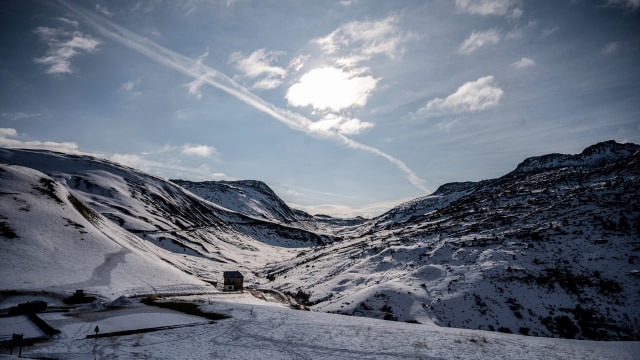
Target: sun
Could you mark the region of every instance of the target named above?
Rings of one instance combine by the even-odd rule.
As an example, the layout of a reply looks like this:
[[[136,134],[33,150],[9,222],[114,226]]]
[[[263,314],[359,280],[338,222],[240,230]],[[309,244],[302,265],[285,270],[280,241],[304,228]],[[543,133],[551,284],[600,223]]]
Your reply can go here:
[[[365,107],[368,97],[375,88],[378,80],[368,75],[364,76],[359,76],[334,67],[326,66],[311,70],[302,76],[299,81],[291,86],[287,91],[286,98],[290,105],[303,107],[309,105],[318,110],[327,110],[336,112],[353,107]]]

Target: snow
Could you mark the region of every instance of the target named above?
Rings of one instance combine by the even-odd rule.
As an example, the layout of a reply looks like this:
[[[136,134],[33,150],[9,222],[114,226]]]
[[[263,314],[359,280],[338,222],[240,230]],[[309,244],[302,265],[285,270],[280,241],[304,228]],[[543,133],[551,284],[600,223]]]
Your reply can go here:
[[[539,338],[482,331],[444,328],[431,324],[413,324],[290,309],[280,304],[268,303],[246,293],[229,295],[189,296],[188,301],[200,303],[202,310],[228,314],[231,318],[209,323],[200,318],[137,304],[119,310],[88,312],[67,315],[59,313],[43,314],[42,318],[62,330],[62,334],[48,342],[42,342],[23,348],[23,358],[43,357],[61,359],[111,358],[124,359],[152,358],[157,359],[293,359],[320,358],[343,359],[491,359],[498,358],[521,359],[601,359],[605,358],[634,359],[640,348],[640,342],[600,342]],[[103,332],[172,325],[192,325],[145,333],[93,339],[85,336],[93,334],[96,324]]]
[[[22,334],[25,339],[30,338],[35,338],[45,336],[45,335],[26,315],[18,315],[20,316],[0,317],[0,342],[5,341],[10,341],[13,334]]]
[[[99,215],[92,221],[81,215],[69,200],[71,193],[59,186],[54,188],[55,192],[46,197],[39,191],[33,190],[42,186],[42,179],[51,180],[48,176],[34,170],[15,165],[3,167],[3,192],[13,195],[0,203],[0,211],[11,225],[19,230],[17,238],[7,240],[0,255],[0,269],[3,275],[0,279],[0,289],[73,291],[77,289],[85,289],[108,296],[115,294],[129,294],[159,286],[173,285],[177,288],[196,290],[208,288],[206,284],[177,270],[161,260],[150,255],[147,244]],[[25,210],[16,210],[16,204],[21,204]]]
[[[94,303],[80,306],[67,313],[44,313],[41,317],[63,333],[26,349],[28,356],[67,359],[104,358],[269,358],[278,359],[303,358],[516,358],[637,358],[640,342],[600,342],[550,339],[477,330],[502,329],[534,335],[559,336],[541,323],[568,314],[578,323],[580,311],[589,311],[607,327],[605,336],[637,337],[640,302],[638,289],[637,236],[629,230],[605,228],[624,213],[633,227],[640,217],[637,194],[639,176],[630,165],[600,166],[615,153],[606,149],[588,156],[589,169],[571,169],[580,158],[572,155],[562,162],[553,156],[529,161],[517,171],[501,179],[445,185],[432,195],[408,202],[373,220],[335,220],[310,216],[288,208],[261,182],[230,182],[222,205],[206,201],[171,183],[103,160],[43,152],[0,149],[0,231],[0,274],[0,305],[0,310],[31,300],[43,300],[57,307],[78,288],[99,299]],[[204,309],[228,314],[233,317],[210,324],[205,319],[147,306],[123,296],[162,294],[197,303]],[[245,276],[246,293],[222,293],[212,285],[228,270],[240,270]],[[171,327],[154,332],[85,340],[97,325],[105,332],[155,327]],[[312,312],[291,310],[282,291],[309,293]],[[1,332],[29,331],[29,323],[17,318],[0,318]],[[259,287],[273,287],[273,291],[253,290]]]

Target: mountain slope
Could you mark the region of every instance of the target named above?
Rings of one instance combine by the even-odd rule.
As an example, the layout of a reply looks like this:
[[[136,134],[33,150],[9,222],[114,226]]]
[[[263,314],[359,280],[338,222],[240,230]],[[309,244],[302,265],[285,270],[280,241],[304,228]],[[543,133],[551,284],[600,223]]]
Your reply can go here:
[[[170,180],[174,183],[202,198],[228,209],[248,216],[314,232],[320,234],[331,235],[344,228],[360,224],[365,220],[361,218],[347,219],[337,219],[327,216],[313,216],[303,211],[291,208],[267,185],[260,181],[251,180],[229,181],[216,181],[194,182],[183,180]]]
[[[311,216],[301,211],[292,209],[283,201],[263,182],[251,180],[231,181],[217,181],[195,182],[183,180],[170,180],[174,183],[192,192],[202,198],[224,207],[253,217],[267,219],[272,221],[287,222],[293,222],[301,220],[309,220]]]
[[[188,273],[194,274],[207,281],[218,281],[223,270],[245,270],[250,282],[253,270],[275,259],[283,259],[297,255],[298,249],[333,241],[331,235],[319,234],[266,219],[256,218],[230,210],[202,199],[168,181],[108,161],[86,156],[69,155],[44,151],[5,149],[0,151],[0,162],[10,167],[23,166],[45,174],[54,187],[67,190],[78,202],[100,214],[121,231],[131,234],[151,245],[151,249],[159,248],[158,253],[165,261]],[[29,223],[35,215],[8,207],[0,215],[14,220],[3,220],[3,229],[20,229],[13,222]],[[61,239],[75,235],[82,230],[67,226],[68,234],[56,234]],[[9,187],[2,182],[2,188]]]
[[[15,165],[0,164],[0,180],[2,191],[0,195],[0,212],[3,234],[0,240],[2,249],[0,256],[1,289],[27,290],[38,289],[72,290],[83,287],[103,294],[147,292],[154,287],[161,286],[166,289],[196,291],[204,289],[206,284],[169,265],[149,251],[145,243],[112,223],[96,212],[86,207],[74,196],[48,176],[35,170]]]
[[[432,195],[406,203],[367,223],[340,233],[349,240],[310,251],[302,256],[269,268],[266,273],[275,286],[309,298],[315,309],[356,315],[410,321],[432,321],[445,326],[518,332],[523,334],[588,339],[640,339],[640,201],[637,190],[640,186],[640,149],[638,145],[607,142],[589,148],[579,155],[551,155],[527,159],[512,172],[500,178],[478,182],[446,185]]]
[[[249,286],[264,284],[291,293],[317,310],[411,322],[432,322],[445,326],[521,333],[529,335],[606,340],[640,340],[640,200],[636,192],[640,185],[640,145],[605,142],[590,147],[578,155],[551,154],[524,160],[514,171],[496,179],[442,185],[435,193],[403,204],[376,218],[343,220],[309,215],[290,209],[265,184],[254,181],[197,183],[181,182],[189,191],[171,182],[98,158],[39,151],[0,149],[0,239],[3,280],[1,289],[88,288],[108,294],[150,292],[157,286],[182,292],[205,288],[204,282],[219,281],[223,270],[242,270]],[[215,201],[202,200],[196,193]]]

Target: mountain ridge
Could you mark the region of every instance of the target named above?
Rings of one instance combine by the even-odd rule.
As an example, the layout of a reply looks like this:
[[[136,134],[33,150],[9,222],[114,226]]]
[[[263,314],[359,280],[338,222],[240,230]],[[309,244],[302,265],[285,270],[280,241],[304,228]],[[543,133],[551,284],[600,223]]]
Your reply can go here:
[[[609,140],[592,145],[586,148],[579,154],[572,155],[555,153],[534,157],[527,158],[517,166],[514,172],[529,172],[533,170],[539,170],[543,168],[558,167],[573,165],[579,165],[600,166],[614,159],[631,156],[640,150],[640,146],[630,143],[620,144],[613,140]]]
[[[578,156],[552,155],[527,159],[517,170],[495,179],[448,185],[431,195],[407,202],[380,216],[342,233],[346,241],[278,265],[268,270],[277,287],[306,292],[317,309],[356,315],[412,321],[431,321],[448,326],[515,332],[525,334],[591,339],[638,339],[640,300],[638,278],[640,219],[640,206],[636,189],[640,186],[638,145],[607,142],[590,147]],[[331,277],[313,270],[313,267],[332,268]],[[337,251],[343,251],[343,257],[332,255]],[[295,284],[306,283],[310,285],[299,287]]]
[[[39,287],[38,270],[65,277],[71,262],[81,274],[72,283],[96,290],[131,294],[139,291],[145,283],[151,287],[164,283],[147,270],[129,280],[108,275],[143,266],[165,272],[168,278],[180,279],[176,288],[204,291],[227,270],[242,270],[248,287],[270,287],[291,293],[314,310],[401,321],[435,323],[444,326],[520,333],[528,335],[603,340],[640,340],[640,242],[640,205],[636,189],[640,187],[640,145],[609,142],[592,145],[577,155],[550,154],[526,159],[513,171],[495,179],[444,184],[432,194],[405,202],[374,218],[345,220],[311,215],[290,208],[265,183],[254,181],[192,183],[179,180],[167,181],[121,165],[90,157],[41,151],[0,149],[0,197],[6,200],[0,208],[0,241],[3,272],[17,277],[3,279],[2,289]],[[42,252],[55,253],[48,265],[21,274],[24,264],[39,264]],[[74,254],[83,249],[91,254],[90,261],[77,263],[64,256],[64,250]],[[115,283],[113,291],[103,288],[108,278]]]

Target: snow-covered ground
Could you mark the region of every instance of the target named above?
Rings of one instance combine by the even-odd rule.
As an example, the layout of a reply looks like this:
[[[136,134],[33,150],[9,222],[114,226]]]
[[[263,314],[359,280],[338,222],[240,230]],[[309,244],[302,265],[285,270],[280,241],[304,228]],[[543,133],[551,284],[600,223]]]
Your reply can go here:
[[[29,357],[69,359],[102,358],[241,358],[560,358],[639,358],[640,342],[595,342],[538,338],[533,336],[638,340],[639,312],[637,234],[640,229],[640,215],[637,195],[639,156],[615,164],[545,170],[553,157],[545,157],[544,171],[523,172],[525,168],[499,179],[446,185],[430,196],[408,202],[378,218],[362,222],[327,220],[301,225],[300,214],[262,192],[261,201],[270,206],[250,209],[255,213],[242,213],[242,204],[228,201],[221,207],[171,183],[103,160],[45,152],[0,150],[0,310],[26,301],[44,300],[54,307],[79,288],[105,302],[123,295],[160,294],[181,295],[213,311],[233,316],[210,325],[206,320],[140,304],[116,310],[88,306],[70,313],[47,313],[41,317],[63,332],[51,340],[24,349]],[[226,270],[241,270],[247,287],[271,287],[309,295],[311,309],[354,316],[298,311],[278,302],[278,293],[232,295],[219,292],[213,285]],[[23,317],[0,319],[0,336],[5,340],[15,331],[41,336]],[[86,340],[97,324],[103,332],[172,326],[157,332]],[[236,192],[249,196],[252,184],[233,183]],[[514,335],[481,330],[511,331],[534,336]],[[291,217],[268,219],[269,213],[280,213]]]
[[[247,293],[230,295],[194,296],[180,299],[200,303],[203,310],[227,314],[232,317],[210,324],[205,319],[135,303],[122,309],[42,314],[51,325],[60,329],[62,333],[50,341],[23,348],[23,358],[83,359],[352,359],[604,359],[636,359],[640,349],[640,342],[600,342],[538,338],[492,332],[445,328],[430,324],[413,324],[290,309],[286,305],[265,302]],[[153,332],[93,339],[85,336],[92,334],[97,324],[102,332],[181,324],[192,325]]]

